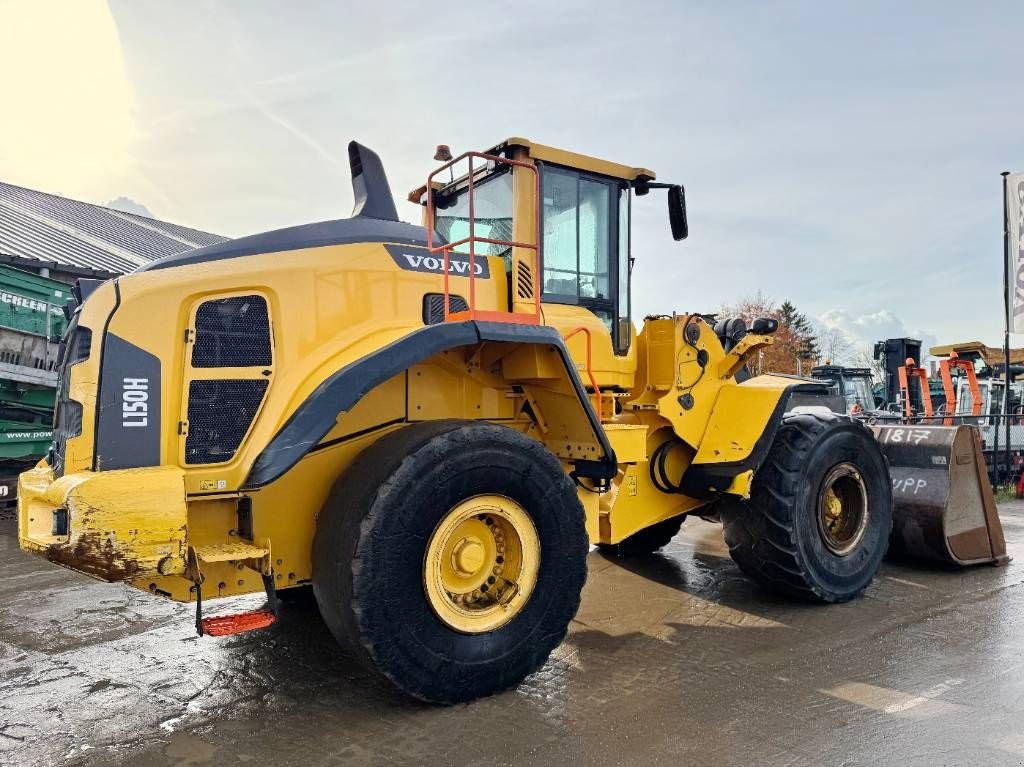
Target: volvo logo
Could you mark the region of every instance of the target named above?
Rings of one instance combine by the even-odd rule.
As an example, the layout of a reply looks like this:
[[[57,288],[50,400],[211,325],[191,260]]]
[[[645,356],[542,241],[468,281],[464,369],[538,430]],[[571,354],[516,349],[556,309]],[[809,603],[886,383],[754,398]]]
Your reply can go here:
[[[399,267],[404,270],[440,274],[444,273],[444,260],[442,254],[432,254],[427,249],[410,246],[401,246],[386,244],[385,248]],[[448,271],[450,275],[468,277],[470,273],[470,264],[468,255],[451,253],[448,260]],[[474,260],[473,271],[477,278],[488,279],[490,275],[487,257],[483,255],[477,255]]]

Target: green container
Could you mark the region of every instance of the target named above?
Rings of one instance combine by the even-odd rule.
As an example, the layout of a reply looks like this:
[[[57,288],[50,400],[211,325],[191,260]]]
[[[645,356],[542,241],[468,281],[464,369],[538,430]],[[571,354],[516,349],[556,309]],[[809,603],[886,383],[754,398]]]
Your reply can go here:
[[[0,371],[0,474],[5,476],[35,462],[46,453],[52,439],[52,416],[56,391],[49,387],[34,385],[6,379]],[[72,295],[69,285],[4,265],[0,265],[0,327],[53,341],[60,339],[68,326],[62,308]]]
[[[55,389],[0,379],[0,465],[7,461],[16,460],[34,461],[45,454],[52,439],[52,416],[55,398]]]
[[[0,327],[50,338],[61,338],[67,325],[62,308],[71,296],[70,287],[66,284],[0,264]]]

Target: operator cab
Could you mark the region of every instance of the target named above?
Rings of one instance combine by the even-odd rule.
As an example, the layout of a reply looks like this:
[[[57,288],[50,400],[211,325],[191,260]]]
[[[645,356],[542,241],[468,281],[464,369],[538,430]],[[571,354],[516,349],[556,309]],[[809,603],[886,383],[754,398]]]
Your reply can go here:
[[[437,160],[448,162],[444,175],[411,192],[408,200],[425,206],[424,222],[454,253],[469,254],[472,246],[476,256],[502,256],[510,284],[509,308],[513,312],[524,310],[522,273],[533,274],[533,264],[539,262],[540,303],[581,306],[601,319],[611,336],[615,354],[627,354],[631,339],[630,275],[631,267],[630,233],[632,194],[645,195],[653,188],[668,188],[673,237],[678,240],[688,235],[682,186],[654,183],[655,173],[537,144],[526,139],[511,138],[484,152],[475,154],[471,169],[458,177],[454,168],[461,158],[453,160],[446,147],[438,147]],[[527,272],[519,272],[515,259],[527,262]],[[432,192],[430,202],[425,199],[428,184]],[[540,227],[533,225],[539,209]]]
[[[869,368],[852,368],[829,364],[813,367],[810,373],[812,378],[830,381],[831,394],[843,399],[843,411],[847,414],[855,414],[871,412],[878,409],[878,404],[874,395],[872,372]]]

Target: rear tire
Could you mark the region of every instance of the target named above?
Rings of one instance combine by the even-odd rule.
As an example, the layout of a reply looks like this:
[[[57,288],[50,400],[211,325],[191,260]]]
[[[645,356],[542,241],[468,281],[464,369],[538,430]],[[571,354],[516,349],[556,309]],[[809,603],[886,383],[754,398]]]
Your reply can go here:
[[[313,548],[314,590],[322,615],[333,634],[360,661],[405,692],[424,701],[449,704],[481,697],[513,686],[541,666],[563,638],[578,607],[586,573],[587,538],[583,510],[572,483],[557,459],[541,444],[509,428],[481,422],[447,421],[410,425],[382,438],[362,453],[338,481],[319,515]],[[451,533],[453,519],[482,538],[499,528],[497,553],[472,536],[459,538],[438,556],[434,544],[441,532]],[[472,579],[467,573],[496,574],[498,580],[489,577],[473,592],[448,593],[450,581],[437,588],[443,567],[448,579]],[[507,581],[505,569],[516,563],[519,568]],[[513,553],[512,538],[521,543],[520,555]]]
[[[868,428],[854,419],[821,411],[786,413],[766,460],[754,478],[749,502],[731,497],[722,501],[720,511],[731,556],[744,573],[777,592],[814,601],[841,602],[860,596],[877,572],[887,548],[892,526],[892,502],[888,463]]]
[[[665,520],[643,529],[615,544],[598,544],[598,549],[603,553],[609,556],[628,558],[646,556],[659,550],[668,544],[679,532],[685,520],[685,515]]]

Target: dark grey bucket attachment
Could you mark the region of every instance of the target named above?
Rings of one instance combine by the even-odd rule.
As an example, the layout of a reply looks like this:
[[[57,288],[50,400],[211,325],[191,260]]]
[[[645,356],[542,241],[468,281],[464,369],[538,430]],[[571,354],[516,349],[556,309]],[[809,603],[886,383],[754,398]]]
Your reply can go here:
[[[929,426],[913,425],[885,426],[875,425],[872,429],[889,463],[893,489],[894,521],[891,543],[893,550],[957,565],[988,563],[1000,565],[1008,562],[1003,532],[985,464],[978,430],[972,426]]]

